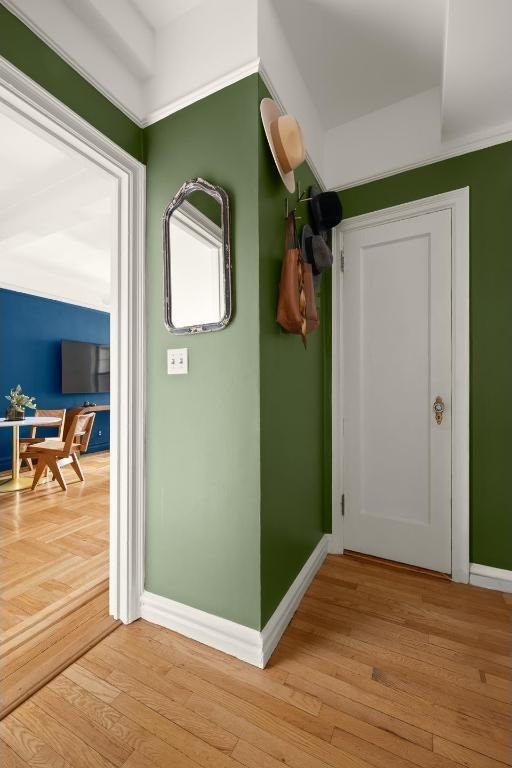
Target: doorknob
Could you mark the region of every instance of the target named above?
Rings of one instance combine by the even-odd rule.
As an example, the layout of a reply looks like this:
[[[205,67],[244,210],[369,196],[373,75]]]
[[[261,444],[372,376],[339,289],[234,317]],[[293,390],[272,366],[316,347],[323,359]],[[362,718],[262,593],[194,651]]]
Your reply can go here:
[[[445,411],[445,405],[442,397],[438,395],[435,400],[433,404],[433,409],[435,417],[436,422],[439,426],[442,423],[444,411]]]

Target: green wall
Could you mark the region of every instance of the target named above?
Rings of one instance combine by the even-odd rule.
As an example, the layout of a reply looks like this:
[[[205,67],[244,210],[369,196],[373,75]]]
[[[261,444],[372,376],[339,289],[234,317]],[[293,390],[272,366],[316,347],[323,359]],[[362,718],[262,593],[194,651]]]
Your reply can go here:
[[[144,133],[144,153],[147,163],[148,253],[148,419],[147,430],[148,502],[146,514],[146,589],[257,629],[265,624],[323,534],[325,446],[323,386],[324,382],[326,322],[310,337],[306,353],[298,337],[282,333],[275,320],[278,285],[283,251],[285,190],[273,163],[259,119],[259,101],[267,93],[259,77],[255,74],[149,127]],[[164,207],[183,181],[198,174],[226,188],[232,205],[235,318],[225,331],[206,335],[172,338],[163,327],[161,218]],[[166,348],[184,345],[190,349],[189,376],[172,378],[166,375]],[[316,181],[305,164],[298,174],[304,188]],[[324,291],[329,292],[329,281],[324,281]]]
[[[512,569],[512,406],[512,239],[510,226],[512,206],[512,141],[410,171],[341,192],[344,216],[348,217],[459,188],[470,186],[470,429],[470,557],[472,562],[507,569]]]
[[[144,130],[145,157],[147,161],[148,376],[147,383],[147,447],[146,588],[153,592],[257,629],[260,625],[260,502],[258,268],[258,78],[255,74],[184,109]],[[229,193],[232,218],[232,250],[234,269],[234,318],[225,331],[181,337],[171,336],[163,326],[162,242],[161,221],[164,208],[184,181],[198,175],[223,187]],[[166,372],[166,349],[183,346],[189,347],[189,375],[169,377]]]
[[[297,338],[282,333],[274,321],[283,244],[283,188],[264,139],[259,118],[259,100],[266,93],[256,74],[178,112],[143,131],[0,4],[0,54],[136,158],[147,160],[147,286],[148,308],[146,587],[151,591],[258,629],[265,623],[320,538],[324,505],[323,475],[325,471],[322,387],[327,323],[311,337],[307,354]],[[200,175],[226,188],[231,200],[234,301],[234,316],[229,328],[219,333],[178,338],[168,334],[163,325],[161,218],[165,206],[185,179]],[[166,373],[166,349],[185,345],[190,349],[189,376],[170,378]],[[298,174],[305,186],[315,181],[306,165]]]
[[[306,353],[297,337],[284,334],[274,321],[283,247],[285,190],[275,169],[259,119],[259,99],[269,94],[256,74],[178,112],[142,131],[0,4],[0,54],[135,157],[147,159],[148,346],[146,586],[149,590],[257,629],[264,626],[330,522],[330,275],[324,276],[319,302],[322,326],[310,336]],[[512,252],[508,225],[512,198],[512,142],[410,171],[340,193],[346,217],[469,185],[471,217],[471,560],[496,567],[512,568],[512,486],[509,481],[512,422]],[[234,269],[234,319],[223,332],[180,338],[167,334],[163,322],[161,223],[162,210],[184,180],[198,174],[226,188],[232,205],[232,242]],[[166,349],[183,345],[190,349],[189,376],[172,378],[166,375]],[[306,163],[297,174],[304,188],[315,181]]]
[[[23,72],[137,159],[142,160],[142,129],[138,126],[101,94],[16,17],[0,4],[0,54]]]
[[[323,534],[324,480],[324,413],[323,408],[324,362],[323,345],[326,325],[325,318],[321,317],[321,326],[308,337],[308,349],[304,350],[300,337],[284,333],[276,323],[277,296],[284,246],[284,204],[286,190],[275,167],[262,126],[258,120],[259,146],[259,232],[260,266],[259,274],[260,328],[261,509],[261,624],[266,623]],[[303,189],[317,183],[306,162],[295,173]],[[307,219],[309,205],[300,204],[297,213],[304,218],[298,222],[299,231]],[[270,95],[260,79],[259,100]],[[288,195],[291,209],[295,204],[296,195]],[[321,294],[330,288],[324,278]],[[319,310],[323,311],[323,294],[319,298]]]

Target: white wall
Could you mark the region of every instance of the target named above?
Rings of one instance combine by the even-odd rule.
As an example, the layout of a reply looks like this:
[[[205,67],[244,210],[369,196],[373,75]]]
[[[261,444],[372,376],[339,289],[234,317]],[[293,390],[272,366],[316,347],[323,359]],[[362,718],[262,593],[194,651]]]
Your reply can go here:
[[[329,129],[328,115],[321,114],[301,73],[301,49],[291,31],[309,18],[305,12],[314,4],[323,24],[329,24],[329,61],[333,60],[337,23],[345,35],[357,32],[361,14],[365,21],[364,32],[380,41],[367,60],[384,87],[393,44],[406,56],[414,42],[404,35],[410,21],[416,31],[424,4],[408,7],[410,18],[388,23],[394,0],[319,0],[297,1],[293,6],[293,24],[287,23],[279,0],[167,0],[93,0],[1,0],[69,62],[141,125],[150,124],[258,70],[258,66],[271,92],[285,110],[296,115],[303,127],[309,164],[327,187],[342,188],[512,138],[512,58],[511,54],[512,0],[446,0],[448,6],[443,76],[439,75],[439,85]],[[340,45],[330,82],[321,83],[341,101],[359,101],[357,89],[368,89],[367,74],[360,77],[346,46]],[[323,36],[312,35],[316,56],[322,56]],[[430,44],[441,34],[431,30]],[[420,55],[422,46],[417,46],[412,53]]]
[[[499,126],[512,128],[512,0],[450,0],[447,24],[443,90],[443,112],[442,131],[444,140],[456,139],[468,132],[496,131]]]
[[[451,140],[441,140],[441,88],[434,88],[328,131],[325,138],[324,180],[328,188],[341,189],[360,184],[481,148],[512,139],[512,126],[499,127],[479,132],[460,135]]]
[[[98,36],[95,29],[83,22],[63,0],[2,0],[3,4],[15,14],[98,89],[134,119],[140,121],[144,114],[144,97],[142,84],[126,67],[103,38]]]
[[[347,187],[409,167],[436,154],[440,144],[440,112],[441,96],[439,88],[434,88],[342,125],[327,132],[325,143],[325,182],[329,188]]]
[[[261,66],[261,73],[273,95],[287,112],[294,114],[300,122],[307,150],[307,159],[321,181],[324,177],[324,131],[320,118],[298,69],[296,61],[292,53],[280,21],[270,0],[258,0],[258,48]]]
[[[74,13],[88,25],[97,37],[102,37],[107,42],[110,49],[133,76],[139,81],[150,77],[154,68],[155,33],[151,26],[132,4],[120,0],[64,0]]]
[[[155,70],[146,87],[146,123],[151,123],[231,83],[252,72],[257,71],[258,61],[257,38],[257,0],[215,0],[214,3],[206,1],[180,16],[158,32],[156,37]]]

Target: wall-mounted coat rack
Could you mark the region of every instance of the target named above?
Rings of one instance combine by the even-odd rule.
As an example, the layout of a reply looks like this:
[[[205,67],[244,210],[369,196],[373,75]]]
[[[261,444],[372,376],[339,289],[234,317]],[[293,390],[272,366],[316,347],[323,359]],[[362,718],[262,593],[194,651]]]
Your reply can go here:
[[[306,193],[306,190],[301,191],[301,184],[299,180],[297,183],[297,196],[294,207],[290,212],[289,205],[289,200],[287,195],[285,198],[285,219],[287,219],[290,214],[295,212],[298,204],[308,202],[312,199],[309,197],[305,197]],[[296,216],[296,219],[301,219],[301,216]]]

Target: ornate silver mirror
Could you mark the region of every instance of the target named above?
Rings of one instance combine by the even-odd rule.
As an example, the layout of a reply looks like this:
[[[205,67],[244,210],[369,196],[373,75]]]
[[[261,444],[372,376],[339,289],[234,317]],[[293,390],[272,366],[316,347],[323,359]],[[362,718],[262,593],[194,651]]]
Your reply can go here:
[[[198,177],[184,183],[164,212],[163,221],[164,276],[165,296],[165,325],[171,334],[188,334],[220,330],[226,327],[232,316],[229,202],[226,191]]]

